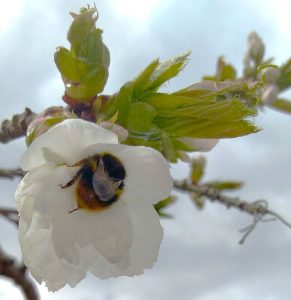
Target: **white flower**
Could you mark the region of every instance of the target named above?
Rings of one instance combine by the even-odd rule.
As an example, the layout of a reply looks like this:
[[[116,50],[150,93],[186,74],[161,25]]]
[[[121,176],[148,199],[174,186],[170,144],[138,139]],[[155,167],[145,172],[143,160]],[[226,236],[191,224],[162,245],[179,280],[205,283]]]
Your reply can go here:
[[[118,136],[118,139],[120,143],[124,141],[128,138],[128,131],[124,128],[117,124],[108,121],[104,121],[100,123],[100,126],[114,133]]]
[[[172,180],[169,173],[169,165],[159,152],[147,147],[134,147],[118,144],[118,139],[115,134],[95,124],[80,120],[71,119],[60,123],[33,141],[22,158],[21,165],[24,170],[30,170],[20,184],[16,192],[17,204],[20,216],[19,235],[24,262],[38,282],[45,282],[49,290],[56,291],[68,283],[72,288],[86,276],[87,270],[102,279],[124,275],[129,276],[142,274],[144,269],[151,268],[156,260],[163,234],[158,216],[154,209],[153,204],[169,196],[172,186]]]
[[[219,141],[219,139],[212,139],[198,138],[194,138],[182,137],[184,138],[179,138],[178,141],[182,143],[189,148],[189,152],[195,151],[196,152],[208,152],[214,148]],[[180,159],[185,162],[191,163],[191,159],[189,155],[184,151],[179,151]]]

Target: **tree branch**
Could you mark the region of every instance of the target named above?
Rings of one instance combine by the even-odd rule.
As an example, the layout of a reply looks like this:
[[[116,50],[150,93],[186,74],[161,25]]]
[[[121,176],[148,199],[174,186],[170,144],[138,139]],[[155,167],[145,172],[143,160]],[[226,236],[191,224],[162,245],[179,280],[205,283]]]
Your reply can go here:
[[[33,119],[33,118],[37,115],[28,108],[26,108],[24,112],[21,114],[17,114],[12,117],[12,120],[4,120],[1,125],[0,134],[0,142],[2,143],[6,143],[10,142],[10,141],[20,137],[25,136],[27,128],[29,124]]]
[[[27,268],[22,264],[18,265],[13,258],[4,253],[2,249],[0,247],[0,275],[7,277],[13,280],[15,284],[19,286],[27,300],[38,300],[39,296],[35,287],[33,283],[29,277],[27,273]]]
[[[180,191],[189,193],[194,193],[199,196],[202,196],[208,199],[212,202],[217,202],[222,204],[228,208],[235,208],[241,211],[248,213],[254,217],[253,223],[248,226],[244,229],[242,231],[244,234],[239,243],[243,244],[248,235],[253,231],[258,223],[267,221],[269,221],[263,218],[268,215],[274,217],[288,227],[291,228],[291,224],[288,222],[281,216],[277,213],[269,209],[266,200],[258,200],[250,203],[246,201],[244,201],[237,197],[231,197],[222,195],[220,191],[214,188],[204,185],[196,185],[188,183],[187,180],[180,181],[174,180],[174,188]]]
[[[18,211],[15,209],[8,208],[4,208],[0,207],[0,215],[1,215],[11,222],[15,224],[17,226],[18,226],[19,220]]]
[[[1,178],[14,179],[16,177],[21,177],[19,178],[25,177],[23,176],[27,173],[25,172],[21,169],[19,168],[15,168],[17,169],[0,169],[0,178],[3,177]]]

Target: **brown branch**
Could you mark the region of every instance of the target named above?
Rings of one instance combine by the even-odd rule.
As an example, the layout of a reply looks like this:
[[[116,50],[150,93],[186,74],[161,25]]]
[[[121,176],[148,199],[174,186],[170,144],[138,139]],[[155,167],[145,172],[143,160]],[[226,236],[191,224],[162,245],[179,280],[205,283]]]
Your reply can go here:
[[[15,168],[17,169],[0,169],[0,178],[3,177],[1,178],[14,179],[16,177],[21,177],[19,178],[25,177],[23,176],[27,173],[25,172],[21,169],[19,168]]]
[[[0,169],[0,178],[3,177],[1,178],[15,179],[13,178],[18,177],[22,178],[26,173],[19,168],[14,168],[16,169]],[[0,207],[0,215],[1,215],[13,223],[18,226],[19,219],[17,210],[9,208],[6,208]]]
[[[253,231],[258,223],[268,221],[263,218],[268,215],[274,217],[288,227],[291,228],[291,224],[288,222],[281,216],[277,213],[269,209],[266,201],[262,200],[258,200],[250,203],[251,202],[244,201],[237,197],[231,197],[222,195],[220,191],[214,188],[204,185],[196,185],[188,183],[187,180],[179,181],[174,180],[174,188],[180,191],[189,193],[195,193],[196,195],[204,197],[208,199],[212,202],[217,202],[222,204],[228,208],[235,208],[241,211],[248,213],[254,217],[253,223],[240,232],[245,232],[239,243],[242,244],[250,233]]]
[[[37,291],[32,281],[29,277],[27,272],[27,268],[22,264],[17,264],[15,260],[11,257],[4,253],[2,249],[0,249],[0,275],[7,277],[13,280],[15,284],[19,286],[27,300],[38,300],[39,296]]]
[[[28,108],[26,108],[24,112],[21,114],[17,114],[12,117],[12,120],[4,120],[1,125],[0,132],[0,142],[2,143],[6,143],[10,142],[10,141],[20,137],[25,136],[28,126],[33,119],[33,118],[37,115]]]
[[[0,207],[0,215],[1,215],[7,219],[8,220],[15,224],[17,226],[18,226],[19,220],[18,211],[16,209],[4,208]]]
[[[15,179],[13,178],[18,177],[22,178],[26,173],[19,168],[14,168],[16,169],[0,169],[0,178],[3,177],[1,178]],[[17,210],[9,208],[6,208],[0,207],[0,215],[1,215],[13,223],[18,226],[19,219]]]

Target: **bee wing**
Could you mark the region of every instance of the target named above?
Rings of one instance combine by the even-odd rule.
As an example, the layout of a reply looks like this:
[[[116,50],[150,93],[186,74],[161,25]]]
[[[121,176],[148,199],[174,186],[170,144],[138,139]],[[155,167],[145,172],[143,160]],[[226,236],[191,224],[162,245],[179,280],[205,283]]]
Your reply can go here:
[[[122,180],[120,180],[113,182],[112,180],[112,188],[114,191],[114,192],[118,189],[122,182]]]
[[[94,177],[97,179],[108,179],[106,178],[110,179],[109,178],[108,172],[105,169],[105,168],[102,158],[100,158],[96,171],[94,173]]]

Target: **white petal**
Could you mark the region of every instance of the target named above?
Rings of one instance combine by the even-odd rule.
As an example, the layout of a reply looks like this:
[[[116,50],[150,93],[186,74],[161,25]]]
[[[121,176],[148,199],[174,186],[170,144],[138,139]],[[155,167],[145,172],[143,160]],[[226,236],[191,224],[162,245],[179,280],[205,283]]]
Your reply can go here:
[[[96,124],[78,119],[71,119],[63,121],[62,123],[53,126],[50,130],[34,140],[22,157],[21,166],[25,171],[42,165],[47,162],[53,162],[57,164],[61,164],[65,163],[71,165],[85,158],[82,154],[82,149],[92,144],[101,143],[109,143],[114,144],[118,143],[118,137],[113,133]]]
[[[27,231],[26,223],[21,220],[19,226],[19,236],[24,262],[29,269],[31,273],[39,282],[44,281],[49,289],[50,291],[55,291],[63,287],[67,283],[73,287],[86,276],[88,265],[81,261],[79,265],[70,264],[58,258],[55,253],[51,238],[51,229],[44,227],[48,227],[49,223],[47,219],[42,217],[40,214],[36,213],[33,217],[33,221],[34,227]]]
[[[141,195],[151,203],[155,203],[166,198],[170,195],[173,185],[172,179],[170,175],[168,162],[165,159],[159,152],[151,148],[145,147],[128,146],[119,144],[113,145],[100,144],[89,146],[86,151],[88,157],[97,153],[109,153],[118,158],[121,162],[126,170],[126,174],[124,190],[124,197],[131,199],[139,198]]]
[[[121,143],[127,139],[128,137],[128,130],[127,130],[121,126],[117,124],[108,121],[104,121],[100,123],[100,127],[101,126],[106,129],[111,131],[117,135],[120,143]]]
[[[122,203],[118,201],[102,211],[96,212],[89,212],[85,210],[78,210],[70,214],[65,211],[59,210],[52,215],[52,227],[53,225],[52,237],[57,253],[61,254],[62,257],[69,262],[74,258],[72,253],[68,248],[74,248],[74,243],[80,247],[91,246],[110,263],[117,265],[123,268],[129,264],[129,250],[132,244],[132,225],[126,209]]]
[[[34,198],[33,210],[39,211],[42,215],[52,215],[53,210],[61,208],[69,211],[77,207],[74,199],[73,190],[69,188],[61,188],[61,185],[64,185],[72,179],[78,171],[79,167],[70,167],[64,166],[58,167],[53,164],[46,164],[41,167],[32,170],[24,177],[19,186],[16,193],[16,198],[20,214],[23,218],[23,203],[26,202],[28,197]]]
[[[159,251],[161,241],[163,237],[163,231],[159,221],[159,217],[151,204],[145,199],[140,198],[133,202],[130,199],[120,200],[125,202],[132,223],[133,233],[133,243],[130,252],[130,264],[126,269],[122,270],[118,269],[115,265],[109,263],[103,259],[99,259],[95,264],[90,267],[90,271],[96,276],[103,279],[111,277],[122,276],[132,276],[141,274],[145,271],[143,270],[151,268],[156,261]]]
[[[218,143],[219,139],[212,139],[194,138],[190,138],[185,137],[177,139],[192,149],[192,151],[207,152],[209,151]]]

